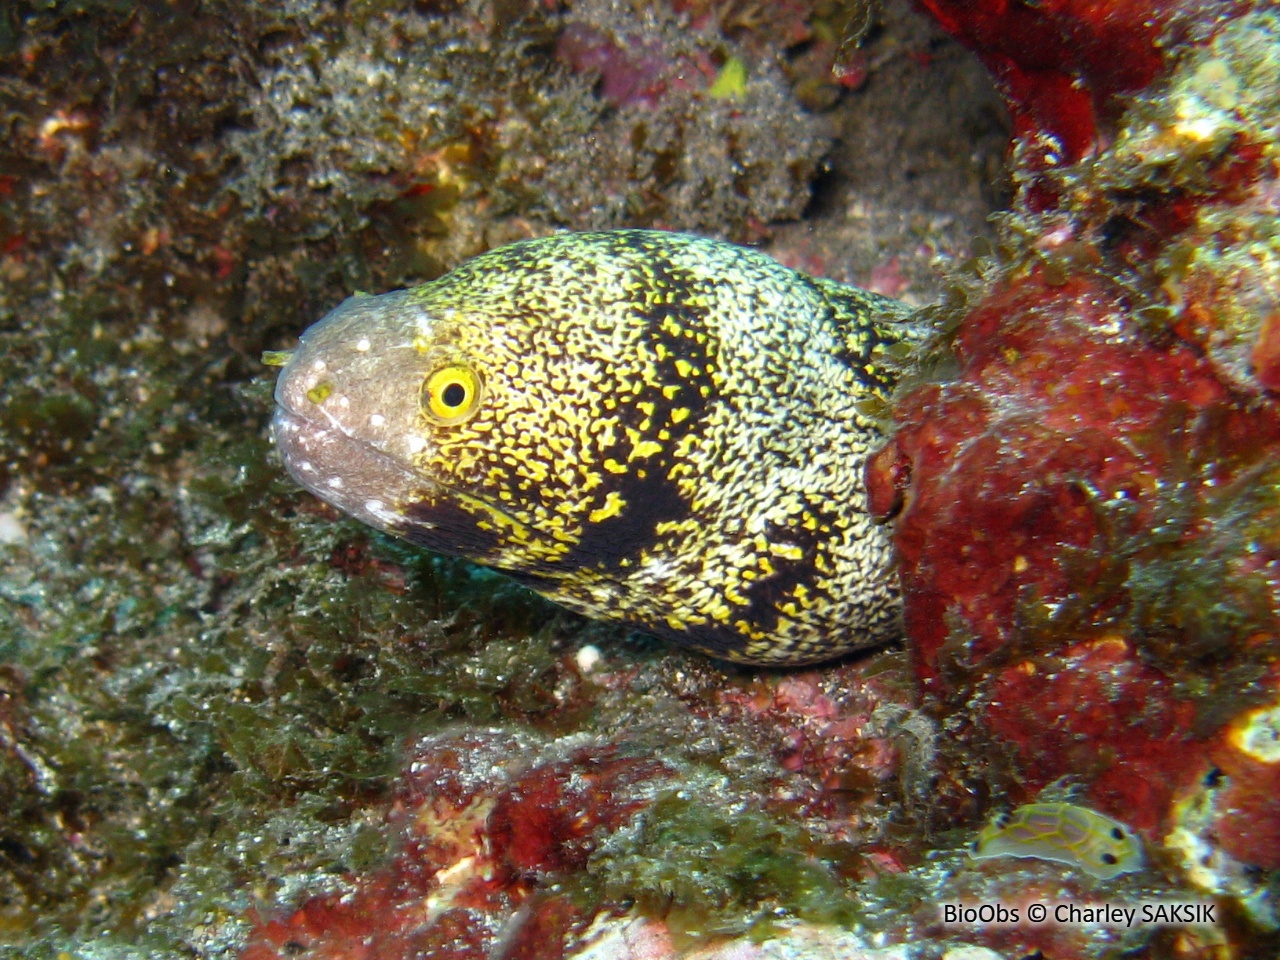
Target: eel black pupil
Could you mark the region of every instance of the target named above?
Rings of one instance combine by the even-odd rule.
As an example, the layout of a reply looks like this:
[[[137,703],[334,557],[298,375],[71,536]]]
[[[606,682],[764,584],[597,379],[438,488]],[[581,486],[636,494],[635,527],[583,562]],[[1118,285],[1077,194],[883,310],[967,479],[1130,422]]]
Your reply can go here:
[[[466,396],[466,391],[464,387],[457,383],[451,383],[446,386],[441,393],[441,399],[444,404],[449,407],[457,407],[462,405]]]

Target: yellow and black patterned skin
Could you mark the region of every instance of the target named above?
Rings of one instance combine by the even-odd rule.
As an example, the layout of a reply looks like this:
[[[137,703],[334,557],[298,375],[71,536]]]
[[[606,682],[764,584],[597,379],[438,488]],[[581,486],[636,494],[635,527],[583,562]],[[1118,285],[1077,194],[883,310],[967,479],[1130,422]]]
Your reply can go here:
[[[406,291],[350,298],[306,332],[279,376],[274,434],[288,471],[311,492],[376,527],[434,550],[494,566],[572,610],[628,624],[718,657],[757,665],[816,662],[896,637],[901,603],[889,536],[868,516],[862,467],[882,434],[864,411],[893,388],[893,347],[921,336],[902,304],[858,289],[798,273],[755,251],[686,234],[629,230],[561,235],[509,245],[470,260],[439,280]]]

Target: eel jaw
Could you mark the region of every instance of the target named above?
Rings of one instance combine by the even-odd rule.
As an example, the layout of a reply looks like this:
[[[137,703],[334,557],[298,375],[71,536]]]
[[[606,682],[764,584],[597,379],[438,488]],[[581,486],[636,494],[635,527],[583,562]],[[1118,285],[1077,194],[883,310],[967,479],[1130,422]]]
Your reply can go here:
[[[335,425],[303,417],[283,406],[277,406],[272,423],[273,436],[286,470],[304,488],[337,508],[378,529],[396,535],[402,535],[406,520],[399,510],[402,504],[434,499],[442,493],[439,487],[402,463],[360,440],[350,437]],[[426,519],[416,519],[415,527],[431,527]]]

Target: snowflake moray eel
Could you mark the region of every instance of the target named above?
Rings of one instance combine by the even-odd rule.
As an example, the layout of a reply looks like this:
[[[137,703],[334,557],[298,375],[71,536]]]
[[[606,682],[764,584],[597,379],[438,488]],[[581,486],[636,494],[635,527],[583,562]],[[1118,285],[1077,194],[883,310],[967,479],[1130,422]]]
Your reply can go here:
[[[886,641],[900,632],[900,601],[890,537],[868,514],[863,468],[882,431],[869,411],[892,390],[907,350],[925,334],[902,303],[850,286],[798,273],[755,251],[690,235],[638,230],[553,235],[491,250],[426,285],[377,296],[352,296],[304,333],[278,378],[273,432],[287,470],[305,488],[349,514],[412,543],[494,567],[572,610],[625,623],[717,657],[757,664],[807,664]]]

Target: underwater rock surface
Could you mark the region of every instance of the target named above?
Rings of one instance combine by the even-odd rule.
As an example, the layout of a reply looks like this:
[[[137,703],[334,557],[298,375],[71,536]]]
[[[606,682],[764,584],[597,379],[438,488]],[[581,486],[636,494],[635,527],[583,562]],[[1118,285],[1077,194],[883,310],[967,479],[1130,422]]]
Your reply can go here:
[[[801,673],[748,673],[573,617],[473,568],[402,548],[341,518],[285,481],[265,439],[271,377],[256,362],[347,295],[430,279],[475,251],[561,228],[680,227],[749,243],[775,236],[779,260],[923,303],[935,298],[930,266],[979,233],[1001,125],[954,45],[889,2],[860,50],[838,53],[847,11],[822,3],[360,3],[50,4],[14,0],[0,19],[0,476],[0,954],[25,957],[821,957],[948,960],[1274,957],[1277,825],[1274,400],[1277,374],[1274,23],[1261,3],[925,2],[942,24],[976,50],[1006,94],[1015,126],[1011,209],[939,313],[952,337],[894,413],[902,428],[873,475],[904,559],[912,646]],[[1032,799],[1102,811],[1142,835],[1146,869],[1103,879],[1062,861],[968,855],[988,818]],[[1209,923],[1005,925],[946,920],[943,905],[1189,901],[1220,907]],[[843,141],[821,170],[834,127]]]

